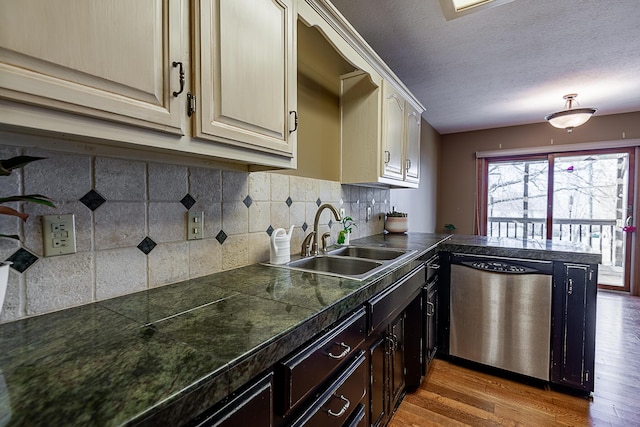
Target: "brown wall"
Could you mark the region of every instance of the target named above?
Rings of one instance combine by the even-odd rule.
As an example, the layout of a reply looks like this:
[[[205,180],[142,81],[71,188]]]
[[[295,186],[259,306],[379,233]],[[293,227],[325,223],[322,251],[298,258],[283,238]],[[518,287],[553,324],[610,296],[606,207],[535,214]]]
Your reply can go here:
[[[571,133],[555,128],[546,123],[541,123],[452,134],[442,135],[439,158],[438,201],[436,232],[442,232],[444,223],[452,223],[459,229],[459,234],[473,234],[474,206],[476,182],[475,155],[476,151],[484,151],[548,146],[550,152],[554,151],[554,145],[563,145],[577,143],[587,143],[640,138],[640,112],[631,113],[605,116],[596,116],[584,125],[577,128]]]

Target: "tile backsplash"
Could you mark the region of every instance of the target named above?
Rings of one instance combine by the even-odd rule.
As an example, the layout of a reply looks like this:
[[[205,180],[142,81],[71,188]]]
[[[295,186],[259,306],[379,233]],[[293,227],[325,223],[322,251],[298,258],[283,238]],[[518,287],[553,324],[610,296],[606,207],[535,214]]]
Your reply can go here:
[[[268,260],[270,234],[275,228],[295,226],[291,243],[292,253],[299,252],[303,238],[311,230],[319,203],[330,203],[345,210],[357,223],[351,238],[381,233],[384,227],[383,214],[390,209],[390,190],[343,185],[338,182],[291,176],[272,172],[235,172],[204,168],[54,152],[37,149],[26,149],[0,145],[0,158],[4,159],[23,154],[47,158],[30,164],[8,177],[0,177],[0,196],[37,193],[47,195],[55,201],[56,209],[40,205],[15,203],[10,205],[31,215],[25,224],[15,217],[0,216],[0,228],[3,234],[18,234],[22,240],[0,239],[0,260],[14,260],[0,323],[71,307]],[[75,214],[77,254],[43,257],[41,215]],[[203,240],[187,240],[187,215],[189,210],[204,211]],[[330,231],[334,243],[340,228],[325,210],[321,217],[321,232]],[[365,221],[367,205],[372,207],[372,219]]]

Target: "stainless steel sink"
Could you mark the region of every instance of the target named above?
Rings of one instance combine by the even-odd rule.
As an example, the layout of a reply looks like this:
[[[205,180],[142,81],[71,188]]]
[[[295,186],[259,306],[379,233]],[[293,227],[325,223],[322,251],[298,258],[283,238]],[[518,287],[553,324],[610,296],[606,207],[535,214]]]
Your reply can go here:
[[[330,255],[337,255],[345,257],[353,257],[377,260],[393,260],[407,253],[407,251],[396,249],[376,247],[356,246],[345,246],[329,252]]]
[[[265,264],[270,266],[346,278],[357,280],[363,280],[376,274],[410,256],[417,251],[365,246],[347,246],[337,248],[329,251],[324,254],[296,259],[286,264],[279,265]]]
[[[355,276],[364,274],[384,264],[380,262],[364,259],[352,258],[348,258],[337,256],[318,255],[313,257],[304,258],[289,263],[288,266],[293,267],[320,272],[327,272],[342,275]]]

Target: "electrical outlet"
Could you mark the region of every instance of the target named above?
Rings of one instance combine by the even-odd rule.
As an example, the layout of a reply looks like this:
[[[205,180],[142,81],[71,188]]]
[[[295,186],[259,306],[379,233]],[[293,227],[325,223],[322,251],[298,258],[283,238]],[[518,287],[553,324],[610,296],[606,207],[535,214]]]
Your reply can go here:
[[[203,238],[204,216],[204,211],[192,211],[188,212],[187,239],[190,240],[197,240]]]
[[[340,217],[343,218],[345,217],[345,208],[340,208],[339,211]]]
[[[371,208],[369,205],[366,209],[366,222],[368,222],[371,218]]]
[[[66,214],[64,215],[48,215],[42,217],[43,235],[43,248],[45,257],[76,253],[75,218],[74,214]]]

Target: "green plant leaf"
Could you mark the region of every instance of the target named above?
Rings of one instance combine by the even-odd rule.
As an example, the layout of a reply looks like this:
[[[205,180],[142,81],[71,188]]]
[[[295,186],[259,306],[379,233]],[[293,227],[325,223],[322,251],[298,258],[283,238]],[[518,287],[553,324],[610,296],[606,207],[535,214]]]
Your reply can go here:
[[[17,235],[12,235],[0,234],[0,238],[8,238],[16,240],[19,240],[19,236]]]
[[[20,168],[34,161],[45,159],[44,157],[24,156],[17,156],[12,158],[4,160],[0,160],[0,174],[5,176],[10,175],[12,170],[15,169]]]
[[[17,196],[12,196],[4,198],[0,198],[0,203],[15,202],[19,202],[19,201],[36,203],[44,205],[55,208],[55,206],[50,198],[43,195],[37,194],[29,194],[31,195]]]

